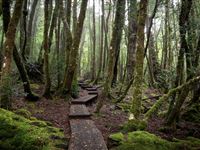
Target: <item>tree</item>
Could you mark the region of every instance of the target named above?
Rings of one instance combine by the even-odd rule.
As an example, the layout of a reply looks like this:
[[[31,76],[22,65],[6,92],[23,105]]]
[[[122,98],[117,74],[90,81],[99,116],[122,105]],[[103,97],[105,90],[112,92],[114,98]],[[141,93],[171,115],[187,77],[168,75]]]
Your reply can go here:
[[[98,103],[96,109],[97,114],[100,110],[103,104],[103,99],[105,99],[109,96],[110,90],[114,75],[114,66],[118,64],[116,63],[118,59],[117,57],[119,57],[120,41],[121,43],[122,30],[124,22],[125,6],[125,0],[118,0],[117,3],[116,10],[115,21],[112,34],[112,37],[109,50],[109,59],[106,78],[104,85],[103,93],[103,97]]]
[[[183,74],[184,62],[184,54],[186,54],[189,50],[188,45],[186,39],[187,28],[189,16],[192,5],[192,0],[182,0],[180,16],[179,17],[179,23],[180,29],[179,27],[180,37],[180,47],[177,65],[177,75],[175,84],[178,85],[179,85],[182,83],[182,79],[183,80],[181,75]],[[172,105],[169,107],[169,111],[166,120],[166,124],[169,125],[173,125],[175,122],[180,113],[180,109],[183,104],[183,103],[188,95],[189,92],[188,87],[185,87],[181,92],[177,94],[177,99],[175,103],[174,99],[170,104]],[[188,81],[191,77],[189,70],[191,69],[188,64],[191,62],[187,62],[190,60],[186,60],[187,68],[187,79]],[[187,59],[187,56],[186,57]]]
[[[72,82],[74,77],[74,74],[76,70],[77,64],[78,51],[81,37],[83,28],[83,25],[84,21],[87,8],[87,6],[88,0],[84,0],[83,2],[82,0],[80,12],[77,23],[76,27],[76,31],[74,36],[73,38],[71,50],[69,61],[69,68],[67,70],[66,78],[66,82],[65,82],[66,87],[65,91],[68,93],[72,92],[71,91]]]
[[[135,118],[138,120],[141,112],[141,102],[142,98],[143,78],[143,74],[144,56],[144,37],[145,39],[144,33],[145,23],[147,15],[147,8],[148,0],[141,0],[140,3],[138,15],[137,32],[137,44],[136,60],[134,77],[133,88],[133,99],[131,109],[131,113],[133,113]]]
[[[13,49],[15,44],[14,43],[16,33],[16,29],[21,15],[22,6],[23,4],[23,0],[17,0],[15,6],[14,10],[13,15],[10,21],[6,35],[6,38],[3,46],[4,54],[3,66],[2,70],[1,81],[0,79],[1,84],[0,91],[1,91],[0,100],[0,106],[4,108],[11,108],[11,96],[10,98],[11,92],[11,81],[10,77],[11,69],[12,57]]]
[[[45,82],[45,87],[43,95],[45,97],[50,97],[51,81],[49,71],[49,40],[48,36],[49,26],[49,17],[50,19],[49,14],[50,16],[49,7],[49,0],[45,0],[44,9],[44,15],[45,13],[44,18],[44,66]]]
[[[136,41],[137,25],[137,0],[130,0],[127,2],[129,2],[128,4],[129,8],[128,21],[129,19],[128,30],[128,44],[127,61],[127,81],[130,81],[133,77],[135,61],[136,45]]]

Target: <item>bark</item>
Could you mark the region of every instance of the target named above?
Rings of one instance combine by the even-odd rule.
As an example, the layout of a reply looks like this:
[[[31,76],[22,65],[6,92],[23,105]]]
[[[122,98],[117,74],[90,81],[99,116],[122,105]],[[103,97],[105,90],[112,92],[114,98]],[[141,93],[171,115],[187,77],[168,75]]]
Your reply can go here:
[[[92,40],[93,38],[92,42],[93,41],[92,45],[93,43],[92,52],[92,57],[91,61],[92,59],[91,63],[92,61],[91,68],[92,66],[91,71],[92,76],[91,77],[91,81],[94,81],[96,74],[96,55],[95,57],[96,53],[96,27],[95,23],[96,25],[95,12],[95,0],[93,0],[93,8],[92,19],[93,31]]]
[[[27,2],[28,4],[27,0],[24,0],[23,9],[22,21],[21,24],[22,22],[21,31],[20,37],[21,35],[20,39],[21,37],[21,48],[20,46],[21,50],[21,54],[24,61],[26,61],[27,57],[26,59],[26,51],[25,51],[27,40],[27,17],[28,15],[27,4],[28,6]]]
[[[112,9],[111,4],[111,0],[109,2],[109,8],[108,13],[106,19],[105,21],[104,19],[104,30],[105,34],[104,45],[104,50],[103,54],[104,52],[103,57],[103,70],[102,68],[103,72],[106,72],[105,69],[106,71],[107,59],[106,60],[108,52],[109,51],[108,44],[108,27],[111,11],[111,7]]]
[[[115,20],[113,28],[112,37],[109,50],[109,60],[107,69],[106,80],[104,84],[104,88],[103,90],[101,100],[100,97],[95,111],[97,112],[95,113],[99,113],[100,110],[103,105],[104,102],[106,98],[108,98],[110,94],[110,90],[113,79],[114,73],[114,67],[116,63],[117,58],[116,58],[119,53],[120,44],[121,40],[122,30],[124,22],[125,6],[125,0],[118,0],[117,3],[116,9],[116,13]]]
[[[134,116],[137,120],[139,118],[141,111],[141,106],[143,82],[143,73],[144,55],[144,33],[145,23],[147,15],[147,10],[148,0],[141,0],[140,2],[140,6],[138,18],[137,38],[137,42],[136,63],[135,68],[134,81],[133,86],[134,84],[133,93],[133,99],[131,109],[131,114],[132,112]]]
[[[62,93],[66,93],[66,89],[67,85],[66,86],[67,78],[67,73],[69,65],[70,51],[71,53],[72,45],[73,37],[71,31],[70,32],[70,27],[67,21],[67,18],[66,18],[64,13],[63,4],[61,0],[60,1],[60,11],[63,24],[64,28],[66,31],[66,36],[67,36],[65,40],[66,40],[65,53],[65,58],[66,56],[65,60],[66,64],[65,69],[64,76],[62,89]]]
[[[32,35],[33,37],[32,31],[33,33],[32,29],[33,31],[33,23],[36,10],[37,6],[37,5],[40,0],[34,0],[31,6],[31,10],[30,12],[28,24],[27,36],[26,51],[25,49],[28,58],[29,54],[30,55],[32,41],[33,39]]]
[[[6,33],[6,37],[3,48],[4,52],[4,56],[2,72],[0,83],[1,83],[0,90],[1,95],[0,96],[0,106],[4,108],[11,108],[11,81],[10,77],[11,71],[12,57],[13,51],[16,32],[17,25],[18,25],[21,14],[22,7],[23,3],[23,0],[17,0],[15,5],[13,15],[10,21],[7,32]]]
[[[51,23],[49,31],[49,53],[51,48],[52,42],[54,29],[56,26],[56,19],[58,15],[58,13],[59,5],[57,1],[55,4],[54,12],[53,10],[53,15],[51,21]]]
[[[32,93],[30,85],[30,83],[27,73],[26,69],[23,62],[22,63],[22,59],[16,47],[17,46],[14,46],[13,53],[13,57],[16,65],[19,71],[21,79],[23,83],[24,90],[26,99],[30,100],[31,101],[35,101],[39,99],[39,97]]]
[[[182,84],[183,80],[184,61],[184,55],[187,51],[188,53],[188,45],[186,39],[187,27],[188,23],[189,15],[191,8],[192,4],[192,0],[182,0],[181,10],[179,18],[179,23],[180,41],[180,46],[178,60],[176,70],[176,78],[175,82],[174,87],[176,87],[181,84]],[[175,101],[176,95],[173,95],[172,99],[170,103],[168,112],[168,116],[170,115],[171,111],[173,108]],[[188,76],[190,76],[189,72],[188,72],[190,68],[188,68],[187,69]],[[188,65],[186,66],[188,67]],[[186,62],[187,64],[187,61]]]
[[[73,25],[72,28],[73,26],[72,31],[75,35],[75,31],[77,22],[77,0],[74,0],[73,3],[73,17],[72,15],[73,19]]]
[[[57,69],[57,86],[58,90],[60,88],[61,80],[61,73],[60,69],[61,71],[61,67],[60,52],[60,27],[61,21],[59,17],[56,18],[57,22],[57,25],[55,31],[56,46],[56,55]]]
[[[77,66],[78,48],[79,50],[80,41],[82,33],[84,21],[87,8],[87,6],[88,0],[84,0],[83,2],[82,0],[80,12],[77,23],[76,27],[76,31],[74,36],[72,44],[72,48],[69,61],[69,67],[67,71],[66,78],[67,79],[66,82],[66,91],[67,93],[71,92],[72,81],[73,81],[75,71],[76,71]]]
[[[102,70],[103,60],[102,62],[103,56],[103,47],[104,41],[103,43],[104,37],[104,0],[101,0],[102,5],[101,8],[102,13],[101,16],[101,20],[100,35],[100,48],[99,52],[100,50],[99,59],[98,72],[96,78],[94,82],[94,84],[98,84],[98,81],[100,77]]]
[[[121,2],[118,2],[116,8],[117,6],[116,10],[117,8],[115,19],[115,28],[113,32],[117,32],[115,33],[117,37],[116,36],[115,40],[111,41],[111,44],[113,41],[113,44],[111,46],[115,52],[114,53],[114,64],[112,79],[112,83],[110,83],[114,86],[115,85],[117,81],[118,71],[118,66],[120,51],[120,46],[121,42],[122,34],[125,18],[125,4],[126,4],[125,0],[117,0]]]
[[[128,22],[129,20],[128,29],[128,43],[127,60],[127,81],[129,82],[133,77],[135,62],[136,43],[136,39],[137,25],[137,0],[129,0],[129,11]]]
[[[44,9],[44,36],[43,34],[44,38],[44,67],[45,83],[45,87],[44,91],[43,96],[49,98],[51,94],[50,95],[51,86],[51,82],[49,70],[49,40],[48,36],[49,26],[49,17],[50,19],[49,14],[50,16],[49,7],[49,0],[45,0]]]
[[[192,5],[192,0],[182,0],[181,10],[179,19],[179,23],[180,41],[180,47],[178,59],[177,70],[177,75],[175,83],[175,86],[180,85],[182,80],[180,76],[181,75],[183,74],[184,62],[184,54],[189,51],[188,46],[186,39],[187,28],[189,16]],[[188,95],[189,91],[186,86],[177,96],[176,104],[175,101],[176,96],[173,96],[173,98],[170,104],[167,117],[166,118],[167,125],[169,125],[169,126],[173,124],[179,115],[180,109],[183,104],[185,100]],[[187,80],[191,78],[189,70],[191,69],[188,63],[189,63],[187,59],[186,58],[187,72]]]

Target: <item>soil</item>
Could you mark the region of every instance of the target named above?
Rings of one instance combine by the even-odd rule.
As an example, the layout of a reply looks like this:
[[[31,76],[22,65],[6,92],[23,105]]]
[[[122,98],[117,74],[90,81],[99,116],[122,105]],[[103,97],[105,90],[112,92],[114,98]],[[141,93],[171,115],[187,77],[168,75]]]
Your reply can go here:
[[[54,98],[53,100],[42,98],[36,102],[29,102],[23,98],[23,96],[18,93],[14,97],[13,104],[13,108],[16,109],[24,108],[30,111],[34,117],[47,121],[51,122],[55,126],[63,129],[66,137],[69,138],[70,136],[69,120],[68,116],[69,112],[69,103],[63,99],[58,98]],[[124,112],[114,105],[113,105],[111,101],[106,101],[101,111],[100,115],[93,114],[92,119],[95,123],[97,127],[102,133],[105,140],[107,143],[108,136],[112,133],[119,132],[123,123],[125,123],[128,119],[128,114]],[[172,131],[164,132],[159,131],[159,128],[162,127],[164,122],[162,118],[157,117],[153,117],[148,123],[147,131],[148,131],[164,138],[170,140],[174,137],[183,139],[188,136],[192,136],[200,138],[200,125],[188,122],[181,121],[176,131]],[[40,96],[43,90],[42,85],[38,88],[33,91]],[[95,109],[96,104],[94,103],[90,105],[89,104],[88,108],[91,113],[93,113]],[[87,95],[87,91],[80,88],[79,97]],[[153,90],[148,90],[145,94],[149,97]],[[154,98],[152,101],[156,101]],[[100,95],[101,91],[99,90]]]

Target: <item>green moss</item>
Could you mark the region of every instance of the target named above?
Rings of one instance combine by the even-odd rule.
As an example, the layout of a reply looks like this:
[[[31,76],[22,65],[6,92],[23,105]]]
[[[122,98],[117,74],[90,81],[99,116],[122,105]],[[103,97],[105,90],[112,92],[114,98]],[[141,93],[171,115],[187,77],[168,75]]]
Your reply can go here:
[[[185,111],[185,112],[182,116],[183,119],[187,121],[198,123],[200,123],[200,104],[197,103],[196,105],[196,103],[194,104],[193,105],[188,107]]]
[[[129,132],[129,133],[125,135],[121,135],[121,133],[114,134],[110,136],[110,139],[114,141],[116,140],[116,136],[119,144],[115,147],[111,149],[113,150],[177,150],[181,149],[190,150],[197,150],[200,146],[200,140],[192,137],[190,137],[184,140],[179,140],[175,139],[173,142],[165,140],[153,134],[149,133],[145,131],[137,131],[133,132]]]
[[[147,127],[147,123],[145,121],[133,119],[134,120],[130,120],[123,125],[123,131],[126,132],[130,132],[138,130],[143,130]]]
[[[28,110],[24,109],[19,109],[15,111],[15,113],[24,117],[28,119],[32,118],[31,117],[31,114]]]
[[[124,135],[120,132],[118,133],[116,133],[109,136],[112,140],[116,141],[120,142],[118,141],[123,141],[124,137]]]
[[[31,88],[37,90],[40,88],[40,85],[36,84],[30,84]]]
[[[73,80],[71,90],[71,95],[73,98],[77,98],[78,97],[79,89],[77,82],[78,83],[76,80]]]
[[[59,129],[55,128],[55,129],[52,133],[52,130],[48,130],[48,125],[43,121],[36,120],[32,121],[23,117],[6,110],[2,109],[0,109],[0,149],[6,149],[11,150],[20,149],[27,150],[31,150],[60,149],[55,147],[56,144],[64,143],[64,145],[67,141],[68,140],[63,141],[64,135]],[[49,138],[53,135],[55,135],[60,137],[60,139],[55,139]]]
[[[119,107],[124,111],[126,112],[130,112],[131,106],[131,104],[127,103],[119,103],[118,106]]]

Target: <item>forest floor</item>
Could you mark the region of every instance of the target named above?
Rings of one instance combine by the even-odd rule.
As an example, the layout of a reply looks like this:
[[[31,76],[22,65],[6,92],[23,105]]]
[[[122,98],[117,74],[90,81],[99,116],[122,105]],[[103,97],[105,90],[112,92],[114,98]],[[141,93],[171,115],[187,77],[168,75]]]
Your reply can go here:
[[[18,88],[15,93],[13,100],[13,108],[14,110],[23,108],[31,112],[33,117],[43,120],[51,122],[54,126],[60,128],[64,131],[66,138],[70,138],[69,117],[68,119],[69,109],[69,103],[63,99],[57,98],[55,97],[51,100],[43,98],[36,102],[29,102],[23,99],[23,95],[20,94],[20,90],[22,91],[24,90]],[[106,142],[107,142],[108,136],[113,133],[118,132],[122,129],[122,125],[128,120],[128,114],[120,109],[110,102],[106,102],[101,110],[101,115],[93,115],[92,117],[97,127],[102,133]],[[188,136],[192,136],[200,138],[200,124],[197,124],[189,122],[182,121],[178,126],[177,131],[162,132],[158,129],[163,126],[163,119],[160,117],[154,117],[148,122],[147,131],[151,132],[164,138],[170,140],[174,137],[178,138],[183,139]],[[32,87],[37,95],[41,95],[43,88],[42,86],[33,83]],[[154,90],[148,89],[145,93],[147,97],[150,97],[149,93],[157,94]],[[94,112],[96,104],[94,103],[88,106],[90,112]],[[79,97],[87,95],[87,91],[80,89]],[[157,100],[152,99],[153,104]],[[101,91],[99,89],[99,94]]]

